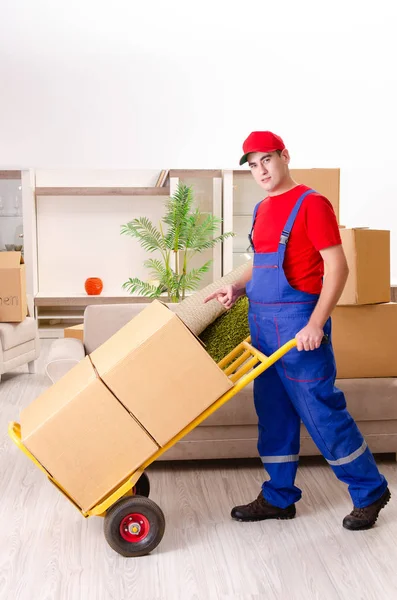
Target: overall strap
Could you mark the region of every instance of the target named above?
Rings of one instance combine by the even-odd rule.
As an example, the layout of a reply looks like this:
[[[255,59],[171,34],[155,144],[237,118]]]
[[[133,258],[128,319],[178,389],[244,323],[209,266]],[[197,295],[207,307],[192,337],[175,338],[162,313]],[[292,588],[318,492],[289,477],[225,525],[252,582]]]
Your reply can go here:
[[[253,216],[251,230],[249,234],[248,233],[248,237],[250,244],[247,250],[248,251],[252,250],[253,251],[254,251],[253,240],[252,236],[257,216],[257,214],[259,207],[262,202],[263,201],[259,201],[256,205],[253,212]]]
[[[286,245],[288,241],[292,228],[299,210],[304,200],[309,194],[316,193],[314,189],[310,189],[303,193],[298,199],[296,203],[289,216],[280,238],[279,244]]]

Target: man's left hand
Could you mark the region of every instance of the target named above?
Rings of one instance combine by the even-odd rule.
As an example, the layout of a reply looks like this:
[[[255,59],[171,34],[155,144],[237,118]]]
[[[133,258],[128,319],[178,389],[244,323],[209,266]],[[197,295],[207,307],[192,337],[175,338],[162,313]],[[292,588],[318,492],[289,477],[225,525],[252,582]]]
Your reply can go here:
[[[323,329],[320,327],[309,323],[301,330],[296,334],[297,346],[297,351],[307,350],[305,351],[313,350],[320,347],[324,334]]]

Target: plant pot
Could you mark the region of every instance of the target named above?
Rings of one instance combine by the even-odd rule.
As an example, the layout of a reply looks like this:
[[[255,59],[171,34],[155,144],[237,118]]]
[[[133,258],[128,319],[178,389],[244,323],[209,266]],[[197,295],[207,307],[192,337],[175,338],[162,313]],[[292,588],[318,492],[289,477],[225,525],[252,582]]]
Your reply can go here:
[[[93,278],[88,278],[85,282],[85,290],[88,295],[98,295],[102,292],[103,288],[103,283],[101,279],[100,278],[92,277]]]

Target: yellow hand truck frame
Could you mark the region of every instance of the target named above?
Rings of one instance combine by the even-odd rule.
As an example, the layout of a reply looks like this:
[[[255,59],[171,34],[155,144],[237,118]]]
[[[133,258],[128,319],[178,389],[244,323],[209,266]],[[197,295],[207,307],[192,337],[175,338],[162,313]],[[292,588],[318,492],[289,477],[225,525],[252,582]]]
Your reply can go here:
[[[58,481],[54,479],[23,444],[21,438],[21,428],[19,423],[11,422],[8,428],[9,437],[28,458],[45,473],[48,478],[74,505],[84,517],[95,516],[104,517],[104,532],[106,540],[115,551],[124,556],[134,557],[146,555],[159,545],[164,533],[165,525],[164,513],[149,497],[150,485],[145,470],[163,454],[211,415],[257,377],[297,345],[296,339],[290,340],[271,355],[267,356],[251,345],[251,339],[247,338],[217,364],[235,385],[224,394],[154,454],[125,480],[122,484],[112,491],[98,504],[88,511],[81,510]]]

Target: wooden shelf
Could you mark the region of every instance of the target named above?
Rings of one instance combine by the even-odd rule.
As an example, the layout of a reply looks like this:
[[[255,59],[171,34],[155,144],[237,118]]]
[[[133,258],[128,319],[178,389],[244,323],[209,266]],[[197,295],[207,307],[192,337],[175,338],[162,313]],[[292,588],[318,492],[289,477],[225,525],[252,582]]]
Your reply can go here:
[[[34,300],[35,307],[71,307],[75,306],[84,307],[88,305],[99,304],[119,304],[142,303],[146,303],[151,302],[151,299],[142,296],[124,295],[117,295],[109,296],[105,295],[93,296],[89,296],[85,294],[64,296],[60,295],[47,295],[37,294]]]
[[[242,169],[240,170],[233,170],[233,175],[234,177],[251,175],[251,171],[246,169]]]
[[[37,317],[38,320],[76,320],[81,319],[81,314],[76,314],[70,313],[71,314],[62,313],[64,314],[50,313],[39,313]]]
[[[21,179],[21,171],[19,170],[0,170],[0,179],[8,179],[17,180]]]
[[[196,177],[205,178],[213,178],[222,177],[222,170],[204,170],[182,169],[175,169],[169,171],[169,177],[175,177],[183,179],[184,178],[192,178]]]
[[[35,191],[36,196],[170,196],[170,187],[37,187]]]

